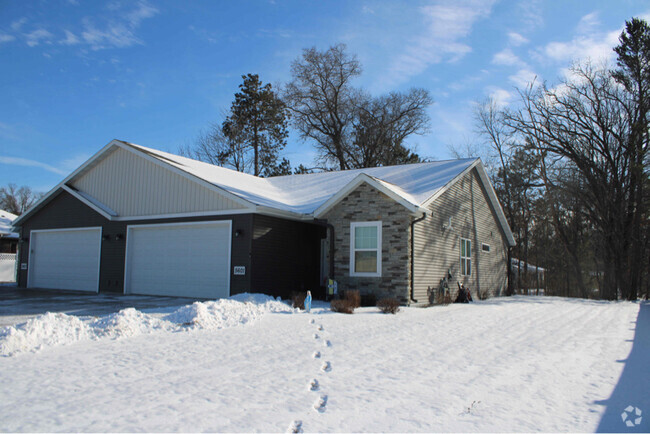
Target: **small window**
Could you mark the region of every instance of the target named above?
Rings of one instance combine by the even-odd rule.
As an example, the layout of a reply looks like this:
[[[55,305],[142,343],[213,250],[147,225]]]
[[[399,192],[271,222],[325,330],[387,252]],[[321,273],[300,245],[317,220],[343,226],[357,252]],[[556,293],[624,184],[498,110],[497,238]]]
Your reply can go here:
[[[471,276],[471,240],[460,238],[460,268],[462,276]]]
[[[350,262],[350,276],[366,276],[381,277],[381,221],[376,222],[359,222],[351,223]]]
[[[482,243],[482,251],[488,253],[490,252],[490,245],[485,243]]]

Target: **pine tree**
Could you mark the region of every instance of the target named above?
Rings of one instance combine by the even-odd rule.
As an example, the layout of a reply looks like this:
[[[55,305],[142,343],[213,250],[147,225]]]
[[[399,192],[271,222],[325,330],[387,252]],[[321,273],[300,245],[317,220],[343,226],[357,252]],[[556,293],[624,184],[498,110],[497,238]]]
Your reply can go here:
[[[283,102],[275,93],[269,83],[263,84],[256,73],[242,76],[244,82],[239,86],[240,92],[236,93],[230,112],[222,126],[223,135],[240,150],[252,153],[252,163],[253,175],[258,176],[267,172],[274,172],[276,167],[280,167],[277,160],[279,152],[285,147],[288,134],[287,125],[289,114]]]

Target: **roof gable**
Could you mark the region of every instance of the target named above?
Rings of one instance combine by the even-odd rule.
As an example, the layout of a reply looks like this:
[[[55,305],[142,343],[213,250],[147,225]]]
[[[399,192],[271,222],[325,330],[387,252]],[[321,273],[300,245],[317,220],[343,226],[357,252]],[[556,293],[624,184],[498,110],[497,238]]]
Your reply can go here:
[[[131,217],[140,217],[197,212],[238,210],[246,207],[240,201],[236,201],[218,192],[211,186],[205,186],[193,180],[174,172],[136,152],[117,146],[106,152],[102,159],[87,170],[68,182],[68,186],[72,187],[82,195],[83,199],[89,200],[105,212],[118,218]]]

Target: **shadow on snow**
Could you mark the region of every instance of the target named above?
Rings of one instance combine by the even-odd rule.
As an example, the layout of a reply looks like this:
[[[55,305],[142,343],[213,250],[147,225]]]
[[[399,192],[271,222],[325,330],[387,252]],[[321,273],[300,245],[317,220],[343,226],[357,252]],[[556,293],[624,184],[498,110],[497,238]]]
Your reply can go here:
[[[633,342],[633,346],[627,359],[618,361],[625,365],[616,387],[608,399],[594,402],[597,404],[604,405],[606,409],[595,432],[650,432],[650,302],[641,302],[635,328],[635,334]],[[628,406],[636,407],[642,411],[642,419],[640,425],[629,427],[625,425],[622,414]],[[634,420],[639,416],[627,414],[626,418]]]

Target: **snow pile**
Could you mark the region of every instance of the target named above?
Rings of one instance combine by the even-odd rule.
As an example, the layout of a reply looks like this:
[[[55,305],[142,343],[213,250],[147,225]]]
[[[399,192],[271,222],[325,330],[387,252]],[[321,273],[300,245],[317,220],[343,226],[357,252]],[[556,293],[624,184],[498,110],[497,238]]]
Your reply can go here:
[[[167,321],[196,329],[214,330],[231,327],[256,321],[264,314],[270,312],[291,312],[295,310],[283,302],[266,295],[243,293],[230,298],[206,302],[196,302],[191,305],[185,306],[165,317]]]
[[[53,313],[49,312],[15,326],[6,327],[0,331],[0,355],[10,356],[18,353],[30,351],[34,352],[46,347],[69,344],[77,341],[91,339],[93,334],[89,326],[77,317],[59,313]]]
[[[133,308],[128,308],[103,317],[83,320],[75,316],[62,313],[47,313],[20,324],[0,329],[0,356],[9,356],[26,352],[36,352],[46,347],[65,345],[84,340],[94,340],[102,338],[118,339],[162,331],[170,332],[188,329],[216,330],[256,322],[266,313],[283,312],[294,312],[293,308],[278,299],[266,295],[243,293],[230,298],[215,301],[199,302],[182,307],[161,319],[154,315],[141,312]]]
[[[128,308],[110,315],[96,319],[90,324],[95,336],[115,338],[128,337],[144,334],[152,333],[159,330],[170,330],[175,328],[173,324],[150,315],[141,312],[133,308]]]

